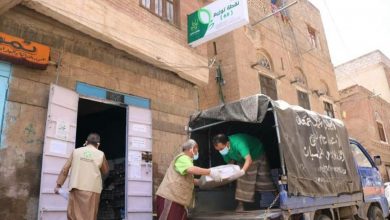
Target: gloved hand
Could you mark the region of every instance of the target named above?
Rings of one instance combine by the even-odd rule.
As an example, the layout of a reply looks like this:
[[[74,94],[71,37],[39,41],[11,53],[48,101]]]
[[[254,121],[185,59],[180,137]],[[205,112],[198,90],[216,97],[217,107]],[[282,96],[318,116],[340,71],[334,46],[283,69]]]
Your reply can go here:
[[[209,176],[211,176],[215,182],[222,182],[222,177],[221,179],[220,173],[219,171],[214,169],[210,169],[210,173]]]
[[[239,177],[241,177],[245,175],[246,173],[242,168],[239,172]]]

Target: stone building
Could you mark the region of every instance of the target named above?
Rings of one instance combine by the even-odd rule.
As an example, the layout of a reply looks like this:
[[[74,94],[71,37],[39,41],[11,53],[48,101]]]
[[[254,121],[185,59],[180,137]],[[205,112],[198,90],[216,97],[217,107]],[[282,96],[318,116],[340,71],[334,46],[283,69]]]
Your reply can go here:
[[[216,57],[214,69],[210,71],[209,84],[200,90],[200,107],[204,108],[218,104],[223,101],[227,102],[258,93],[263,93],[274,99],[284,100],[292,104],[296,104],[317,112],[339,117],[339,110],[335,102],[339,97],[334,73],[319,10],[308,1],[304,0],[282,12],[275,15],[255,25],[248,25],[214,40],[208,44],[208,55],[210,59]],[[248,0],[250,24],[255,22],[271,13],[274,8],[283,6],[283,1]],[[216,68],[220,64],[220,70],[224,83],[216,83],[217,72]],[[270,3],[274,2],[276,6]]]
[[[383,165],[381,169],[382,176],[385,181],[390,181],[390,145],[389,143],[390,127],[390,60],[384,54],[379,51],[375,51],[338,66],[335,69],[338,84],[340,91],[340,106],[345,124],[351,137],[356,139],[364,145],[372,156],[380,155],[382,159]]]
[[[153,156],[153,180],[156,187],[161,180],[173,156],[186,138],[185,126],[188,122],[188,116],[198,109],[197,86],[204,85],[208,82],[206,47],[188,48],[186,41],[186,15],[200,7],[199,1],[165,1],[157,6],[153,1],[124,0],[92,1],[27,0],[23,1],[0,1],[0,119],[1,123],[0,168],[0,219],[52,219],[65,219],[66,201],[53,193],[55,178],[74,146],[81,146],[88,132],[96,131],[102,134],[102,146],[111,162],[111,168],[117,169],[118,180],[128,186],[115,192],[121,196],[116,204],[122,209],[120,214],[104,209],[106,215],[118,217],[127,208],[128,219],[151,219],[153,186],[150,159],[150,151]],[[129,172],[125,173],[124,162],[129,160]]]

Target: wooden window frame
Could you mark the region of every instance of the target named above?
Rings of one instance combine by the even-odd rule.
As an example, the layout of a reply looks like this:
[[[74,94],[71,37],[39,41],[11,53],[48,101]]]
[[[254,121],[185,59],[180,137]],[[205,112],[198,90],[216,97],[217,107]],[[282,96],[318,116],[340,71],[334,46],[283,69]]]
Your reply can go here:
[[[320,39],[319,41],[318,31],[309,25],[307,25],[307,28],[309,36],[309,41],[312,47],[317,49],[321,50]],[[314,46],[313,44],[314,42]]]
[[[335,118],[335,115],[333,105],[332,103],[325,101],[323,101],[324,105],[324,109],[326,114],[327,115],[332,118]],[[328,108],[329,107],[331,108]]]
[[[308,109],[306,110],[311,110],[310,101],[309,94],[307,92],[299,90],[298,88],[297,90],[297,95],[298,101],[298,105],[302,107],[303,108]],[[307,98],[307,103],[303,103],[301,101],[300,97],[300,93],[305,94]],[[307,107],[306,105],[307,104]]]
[[[278,95],[277,91],[277,87],[276,80],[271,77],[268,76],[263,74],[259,74],[260,87],[261,93],[266,95],[273,99],[273,100],[277,100]],[[264,80],[269,80],[273,82],[273,85],[268,84],[264,85],[261,83],[263,82],[262,78],[266,79]],[[266,91],[271,91],[271,89],[273,94],[274,92],[275,97],[272,97],[273,95]]]
[[[160,0],[149,0],[150,2],[150,8],[146,7],[143,3],[143,0],[139,0],[139,5],[146,10],[152,14],[156,16],[174,26],[180,29],[180,0],[161,0],[162,4],[162,15],[160,15],[157,13],[156,12],[155,2]],[[172,23],[169,19],[168,21],[167,12],[167,4],[170,3],[173,5],[173,18]]]
[[[380,141],[387,143],[387,138],[385,132],[384,126],[382,122],[378,121],[376,121],[378,132],[379,137]]]

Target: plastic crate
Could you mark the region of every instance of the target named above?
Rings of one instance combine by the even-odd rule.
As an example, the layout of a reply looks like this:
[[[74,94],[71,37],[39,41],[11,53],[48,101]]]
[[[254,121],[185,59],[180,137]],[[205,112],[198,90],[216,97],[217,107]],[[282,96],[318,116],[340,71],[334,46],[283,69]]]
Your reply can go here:
[[[103,190],[100,197],[101,200],[112,200],[114,199],[114,195],[113,190]]]

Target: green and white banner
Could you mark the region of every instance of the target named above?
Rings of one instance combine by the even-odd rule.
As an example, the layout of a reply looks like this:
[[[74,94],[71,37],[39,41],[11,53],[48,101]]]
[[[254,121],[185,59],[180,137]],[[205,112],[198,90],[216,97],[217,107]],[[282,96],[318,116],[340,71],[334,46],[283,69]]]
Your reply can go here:
[[[248,10],[247,0],[218,0],[196,11],[188,16],[188,42],[191,47],[197,46],[212,39],[216,38],[224,34],[249,23]]]

